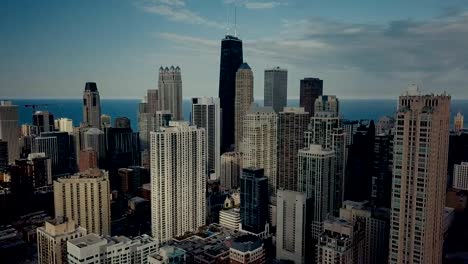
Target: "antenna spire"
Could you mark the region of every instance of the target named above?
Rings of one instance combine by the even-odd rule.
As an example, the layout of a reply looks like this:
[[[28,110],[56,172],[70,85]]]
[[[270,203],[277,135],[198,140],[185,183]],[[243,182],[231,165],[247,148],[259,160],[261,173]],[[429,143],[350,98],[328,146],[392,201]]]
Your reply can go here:
[[[235,14],[234,21],[235,19],[234,26],[234,36],[237,37],[237,3],[235,3]]]

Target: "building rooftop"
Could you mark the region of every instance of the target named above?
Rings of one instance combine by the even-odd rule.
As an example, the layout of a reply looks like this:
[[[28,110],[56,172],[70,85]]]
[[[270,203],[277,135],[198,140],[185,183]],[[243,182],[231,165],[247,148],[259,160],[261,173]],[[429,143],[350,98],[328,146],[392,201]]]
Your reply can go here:
[[[96,234],[94,234],[92,233],[82,237],[71,240],[69,240],[69,243],[79,248],[83,248],[97,244],[102,243],[107,243],[107,240],[104,238]]]
[[[95,82],[87,82],[85,85],[85,91],[96,92],[98,91],[97,86]]]

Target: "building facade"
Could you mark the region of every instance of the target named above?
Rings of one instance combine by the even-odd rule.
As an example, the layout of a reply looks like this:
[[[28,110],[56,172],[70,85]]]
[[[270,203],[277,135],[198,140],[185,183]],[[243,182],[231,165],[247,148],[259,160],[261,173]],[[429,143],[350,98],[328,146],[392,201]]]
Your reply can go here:
[[[264,176],[268,179],[269,189],[269,196],[276,196],[277,182],[277,115],[271,107],[259,107],[253,104],[244,118],[243,139],[241,145],[241,151],[243,155],[243,168],[248,168],[252,167],[264,169]]]
[[[463,162],[460,164],[456,164],[454,167],[454,172],[453,179],[454,177],[453,184],[453,188],[460,190],[464,190],[468,191],[468,162]]]
[[[235,137],[235,107],[236,85],[236,72],[243,62],[243,57],[242,40],[236,37],[237,36],[226,35],[221,42],[220,63],[219,86],[218,94],[220,99],[220,106],[222,110],[222,128],[221,130],[223,134],[222,141],[222,153],[229,151],[232,151],[231,147],[234,143]]]
[[[54,204],[56,217],[65,217],[73,221],[91,233],[106,235],[110,235],[110,190],[107,172],[96,169],[91,169],[84,172],[81,172],[74,175],[57,179],[54,183]]]
[[[394,155],[392,191],[392,211],[390,235],[390,252],[389,263],[441,263],[442,259],[443,230],[442,219],[445,204],[446,180],[448,152],[448,146],[450,115],[450,96],[444,95],[420,95],[418,90],[408,92],[400,96],[398,109],[396,115],[396,133],[394,143]]]
[[[170,66],[170,68],[166,67],[160,67],[159,72],[159,110],[165,110],[170,111],[172,115],[174,120],[183,120],[182,103],[182,84],[181,71],[179,67]]]
[[[311,208],[306,197],[304,193],[279,189],[277,193],[277,210],[276,243],[276,259],[292,261],[296,264],[306,263],[306,257],[307,251],[309,244],[310,229],[308,227],[309,220],[308,217],[308,212]]]
[[[18,121],[19,116],[18,115],[18,106],[12,104],[11,101],[0,101],[0,139],[8,142],[8,153],[9,163],[13,163],[17,159],[19,158]]]
[[[97,87],[96,83],[92,82],[86,82],[85,89],[83,95],[83,122],[85,126],[97,128],[101,128],[101,113],[100,96]]]
[[[287,106],[287,81],[288,71],[279,67],[275,67],[270,69],[266,69],[264,73],[264,107],[272,107],[277,114],[284,109],[283,108]]]
[[[209,175],[214,174],[216,179],[220,179],[220,169],[221,133],[221,112],[219,98],[200,97],[198,98],[192,98],[192,105],[191,124],[205,129],[207,156],[207,168]]]
[[[242,153],[238,152],[226,152],[221,155],[220,185],[227,189],[235,189],[239,188],[239,183],[242,171]]]
[[[171,121],[168,127],[161,128],[159,132],[151,132],[151,186],[152,236],[162,242],[181,235],[188,231],[192,231],[205,224],[206,214],[206,158],[205,129],[191,126],[186,122]]]
[[[300,81],[300,107],[303,107],[310,116],[314,116],[315,106],[315,102],[317,98],[323,94],[323,80],[316,78],[305,78]]]
[[[297,167],[298,151],[304,147],[304,133],[307,129],[310,119],[309,114],[303,110],[305,108],[295,108],[285,107],[278,115],[278,154],[277,158],[278,160],[277,164],[278,170],[278,188],[295,191],[297,190]]]
[[[38,264],[64,264],[68,263],[67,252],[67,241],[81,237],[87,234],[87,230],[79,226],[73,221],[63,217],[59,217],[54,219],[45,221],[45,225],[37,228],[37,237],[38,259]]]
[[[457,132],[463,129],[464,127],[464,117],[460,112],[455,116],[454,121],[454,131]]]
[[[241,203],[240,210],[242,230],[245,230],[257,234],[263,232],[265,229],[265,224],[268,223],[268,179],[264,175],[264,170],[257,168],[243,168],[240,184],[240,196]]]
[[[240,152],[240,146],[242,142],[243,134],[243,121],[246,114],[254,101],[253,97],[254,81],[253,73],[250,67],[247,63],[243,63],[239,68],[236,73],[235,94],[235,150]]]

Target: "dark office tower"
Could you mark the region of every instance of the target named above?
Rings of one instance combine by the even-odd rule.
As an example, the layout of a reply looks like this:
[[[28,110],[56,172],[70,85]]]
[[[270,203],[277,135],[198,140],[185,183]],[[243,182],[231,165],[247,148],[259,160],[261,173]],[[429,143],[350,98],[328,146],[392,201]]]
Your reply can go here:
[[[112,189],[119,189],[120,182],[118,179],[118,169],[123,167],[136,166],[140,166],[140,147],[139,134],[138,132],[134,132],[129,128],[107,128],[105,131],[106,159],[107,158],[106,167],[109,172],[109,176]]]
[[[47,111],[36,111],[33,115],[33,126],[36,128],[36,132],[39,134],[43,132],[50,132],[54,131],[54,118],[53,114]]]
[[[83,121],[84,125],[96,128],[101,128],[101,113],[100,96],[97,87],[96,83],[92,82],[87,82],[85,88],[83,95]]]
[[[345,200],[359,201],[370,200],[372,187],[372,173],[374,150],[375,127],[372,120],[369,125],[361,125],[353,135],[353,142],[348,151],[348,158],[346,166],[345,193]]]
[[[277,113],[283,110],[283,107],[287,106],[287,75],[288,73],[286,69],[282,69],[279,67],[274,67],[276,68],[266,69],[264,75],[264,107],[271,106],[275,111]]]
[[[318,78],[305,78],[300,81],[300,107],[304,107],[305,111],[309,113],[310,116],[314,116],[314,109],[315,101],[319,96],[323,95],[323,80],[322,80]]]
[[[114,127],[117,128],[131,128],[131,122],[129,118],[125,117],[117,117],[114,122]]]
[[[40,134],[42,135],[38,138],[51,138],[55,137],[57,144],[57,163],[53,167],[53,175],[57,175],[61,174],[72,173],[72,168],[73,168],[72,164],[75,164],[75,156],[72,150],[71,146],[71,142],[70,135],[66,132],[60,132],[45,132]]]
[[[239,67],[243,62],[242,41],[237,37],[226,35],[221,44],[220,68],[219,87],[219,92],[220,104],[222,111],[222,134],[221,153],[229,151],[234,143],[234,126],[235,104],[235,93],[236,95],[235,87],[236,73]]]
[[[156,89],[151,89],[147,90],[146,107],[146,111],[144,112],[151,113],[156,113],[159,109],[159,91]]]
[[[136,195],[138,189],[142,187],[143,184],[149,182],[149,170],[142,167],[136,166],[132,166],[128,168],[122,168],[118,169],[118,173],[121,183],[120,190],[122,194],[128,194],[132,196]]]
[[[8,142],[0,139],[0,166],[3,166],[8,165]]]
[[[263,174],[263,169],[253,168],[244,168],[242,171],[242,175],[240,181],[241,219],[242,229],[257,234],[262,232],[265,230],[265,226],[268,221],[269,216],[268,211],[268,180]]]
[[[370,201],[373,206],[380,207],[390,208],[391,204],[391,191],[392,179],[393,157],[393,135],[382,134],[375,135],[374,149],[373,156],[372,179],[372,188],[371,197]]]
[[[448,165],[448,171],[449,179],[448,177],[447,187],[451,187],[453,184],[453,180],[454,164],[462,164],[460,163],[468,161],[468,131],[462,131],[456,132],[450,132],[449,141]]]
[[[278,187],[286,190],[297,191],[297,167],[298,151],[304,147],[304,133],[307,129],[310,120],[308,113],[304,111],[304,108],[293,108],[286,107],[279,113],[278,126],[278,154],[277,158],[278,160],[277,165],[278,171],[277,175],[278,183]]]

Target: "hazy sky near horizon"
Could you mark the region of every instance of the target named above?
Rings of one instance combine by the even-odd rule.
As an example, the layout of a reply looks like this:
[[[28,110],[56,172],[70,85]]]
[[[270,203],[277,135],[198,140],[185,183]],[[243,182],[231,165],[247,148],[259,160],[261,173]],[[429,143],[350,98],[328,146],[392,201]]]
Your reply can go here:
[[[22,98],[81,97],[85,82],[96,81],[102,98],[141,98],[148,89],[157,88],[157,71],[160,65],[178,65],[182,68],[183,97],[218,95],[220,41],[226,35],[228,15],[231,22],[229,33],[233,34],[234,3],[237,5],[237,31],[244,44],[244,60],[253,68],[255,81],[254,93],[256,98],[263,98],[263,69],[278,66],[288,69],[288,97],[299,96],[299,80],[304,77],[318,77],[324,80],[324,93],[344,98],[395,98],[411,83],[421,83],[424,91],[438,93],[446,91],[455,99],[468,98],[468,0],[403,0],[381,1],[369,0],[349,1],[327,0],[117,0],[102,1],[86,0],[67,1],[3,0],[0,4],[0,97]]]

